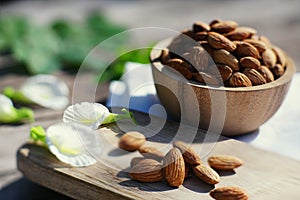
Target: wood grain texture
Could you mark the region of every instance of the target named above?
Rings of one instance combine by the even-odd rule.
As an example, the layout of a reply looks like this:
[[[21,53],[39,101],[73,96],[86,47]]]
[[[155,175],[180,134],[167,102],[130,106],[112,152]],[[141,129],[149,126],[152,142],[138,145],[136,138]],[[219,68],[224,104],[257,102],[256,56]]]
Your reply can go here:
[[[218,137],[216,135],[212,135],[207,138],[203,132],[198,130],[197,136],[194,139],[192,146],[201,156],[206,165],[208,156],[218,154],[228,154],[236,156],[240,158],[244,161],[244,165],[234,171],[224,172],[220,172],[221,182],[213,187],[202,182],[194,176],[187,179],[182,186],[177,189],[169,186],[165,182],[151,183],[142,183],[131,180],[126,171],[130,164],[122,161],[122,166],[112,166],[115,160],[127,160],[140,154],[138,152],[121,154],[113,154],[110,152],[115,152],[120,150],[115,143],[123,132],[119,129],[117,124],[111,124],[111,125],[100,128],[98,133],[112,143],[103,151],[103,155],[95,165],[83,168],[73,168],[60,162],[44,148],[31,144],[26,144],[20,148],[17,154],[18,168],[29,179],[44,186],[76,199],[211,199],[208,194],[211,189],[221,186],[238,186],[245,189],[249,193],[250,199],[262,200],[269,199],[296,199],[298,196],[298,191],[300,183],[300,174],[297,172],[300,166],[300,162],[292,160],[282,156],[255,148],[247,144],[221,137],[217,143],[212,142]],[[169,142],[177,136],[178,124],[168,121],[156,135],[149,137],[147,143],[154,146],[165,146],[161,149],[165,152],[170,148]],[[145,114],[135,113],[135,115],[141,124],[149,122],[149,118]],[[151,120],[156,120],[153,116]]]

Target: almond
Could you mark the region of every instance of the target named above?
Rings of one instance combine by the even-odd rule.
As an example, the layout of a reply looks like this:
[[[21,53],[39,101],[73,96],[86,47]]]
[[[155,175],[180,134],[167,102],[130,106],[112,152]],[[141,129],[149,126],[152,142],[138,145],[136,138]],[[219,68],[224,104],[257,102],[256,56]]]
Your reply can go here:
[[[240,42],[237,46],[237,47],[235,52],[240,58],[249,56],[252,57],[259,59],[260,57],[258,50],[252,45],[250,43],[244,42]]]
[[[236,29],[228,33],[224,34],[224,36],[231,40],[243,40],[247,38],[249,38],[253,35],[256,34],[256,30],[252,28],[248,27],[237,27]]]
[[[179,149],[173,147],[167,154],[163,159],[164,173],[165,178],[169,185],[172,186],[177,187],[183,184],[184,179],[185,175],[185,165],[184,160],[181,153]]]
[[[207,41],[202,41],[198,42],[206,51],[212,58],[213,55],[213,51],[214,51],[210,45],[209,45]]]
[[[211,26],[211,31],[217,32],[220,33],[226,33],[234,30],[238,25],[236,22],[232,21],[228,21],[230,20],[226,21],[222,21],[215,23],[212,25]]]
[[[161,164],[157,161],[152,159],[144,159],[133,165],[133,167],[131,169],[129,174],[132,179],[135,180],[142,182],[157,182],[162,180],[163,179],[162,172],[162,168]]]
[[[264,77],[256,70],[251,68],[246,68],[243,73],[249,78],[253,86],[257,85],[261,85],[266,83],[266,81]]]
[[[248,39],[259,40],[259,36],[256,34],[253,35]]]
[[[203,84],[209,85],[213,85],[215,86],[220,85],[220,81],[215,77],[204,72],[197,72],[193,74],[193,79]]]
[[[273,50],[275,54],[277,59],[277,63],[281,64],[282,67],[285,67],[286,65],[286,56],[283,50],[280,48],[276,46],[273,46]]]
[[[183,54],[183,58],[187,60],[197,71],[202,71],[206,68],[207,68],[209,56],[205,49],[199,45],[200,46],[194,46],[190,51]]]
[[[224,187],[216,188],[210,191],[210,193],[209,193],[211,197],[217,200],[248,200],[248,195],[245,191],[240,188],[236,187],[228,186],[226,187]]]
[[[209,184],[216,184],[220,182],[220,178],[217,172],[216,172],[211,168],[208,166],[201,164],[202,165],[193,166],[193,171],[195,175],[203,181]]]
[[[284,74],[284,68],[279,64],[275,64],[273,68],[271,68],[271,70],[275,78],[276,79],[280,77]]]
[[[240,159],[236,157],[228,155],[217,155],[213,156],[210,156],[208,159],[208,164],[213,168],[217,170],[232,170],[236,168],[241,166],[243,163],[244,162]]]
[[[194,38],[196,41],[203,41],[207,40],[207,35],[209,34],[205,31],[203,31],[195,33]]]
[[[229,66],[233,71],[239,71],[239,63],[235,56],[233,55],[229,52],[223,49],[219,50],[215,50],[213,54],[213,61],[214,59],[215,63],[222,64]]]
[[[264,66],[260,66],[260,69],[259,67],[258,71],[265,79],[267,83],[274,81],[274,76],[273,74],[268,67]]]
[[[188,29],[186,29],[181,32],[182,34],[187,36],[191,38],[194,38],[195,37],[195,33],[192,31]]]
[[[160,161],[164,158],[164,153],[160,151],[154,147],[146,146],[142,146],[138,149],[139,151],[145,158],[149,158],[154,159]]]
[[[234,87],[248,87],[252,86],[252,84],[249,78],[244,74],[240,72],[236,72],[230,77],[229,82],[229,86]]]
[[[246,39],[243,41],[251,44],[257,49],[259,53],[261,53],[265,51],[266,51],[267,47],[265,43],[261,41],[253,39]]]
[[[240,66],[244,68],[249,68],[258,69],[260,66],[261,65],[259,60],[255,58],[248,56],[249,57],[244,57],[240,59]]]
[[[180,66],[183,61],[184,60],[182,60],[178,58],[175,58],[168,60],[169,61],[165,64],[168,66],[176,70],[176,69],[180,67]]]
[[[167,48],[168,48],[171,54],[176,55],[181,55],[186,52],[189,51],[192,46],[196,46],[194,45],[198,43],[193,39],[195,37],[193,32],[191,33],[194,35],[189,36],[188,33],[185,33],[181,34],[174,38]]]
[[[192,165],[196,165],[201,164],[201,160],[199,155],[198,154],[194,149],[190,147],[185,143],[181,141],[177,141],[173,143],[173,146],[179,149],[181,152],[185,162]]]
[[[131,159],[130,166],[131,167],[132,167],[142,160],[146,159],[143,157],[134,157]]]
[[[214,26],[213,25],[222,21],[221,19],[216,19],[212,20],[209,24],[210,27]]]
[[[119,141],[119,147],[127,151],[134,151],[136,150],[145,143],[146,138],[145,137],[142,133],[135,131],[130,131],[121,136],[120,140]]]
[[[221,78],[223,82],[227,81],[231,76],[233,72],[233,71],[229,66],[222,64],[218,64],[210,66],[209,66],[207,70],[207,73],[210,74],[215,77],[218,78],[220,77]]]
[[[218,49],[224,49],[230,52],[234,51],[236,48],[235,44],[227,38],[220,34],[215,32],[210,32],[209,31],[207,40],[208,42],[213,48]]]
[[[185,78],[190,79],[192,78],[193,74],[194,73],[192,73],[190,68],[191,68],[189,64],[180,59],[176,58],[172,59],[171,59],[165,64],[168,66],[174,69],[184,76]]]
[[[270,68],[271,68],[276,64],[277,58],[276,60],[276,55],[272,49],[267,49],[266,51],[262,53],[262,61],[264,65]]]
[[[165,64],[170,60],[170,56],[169,51],[168,49],[162,49],[160,57],[161,62],[164,64]]]
[[[193,26],[193,32],[198,33],[196,32],[208,31],[210,30],[210,26],[207,24],[203,22],[199,21],[198,21],[194,23]]]

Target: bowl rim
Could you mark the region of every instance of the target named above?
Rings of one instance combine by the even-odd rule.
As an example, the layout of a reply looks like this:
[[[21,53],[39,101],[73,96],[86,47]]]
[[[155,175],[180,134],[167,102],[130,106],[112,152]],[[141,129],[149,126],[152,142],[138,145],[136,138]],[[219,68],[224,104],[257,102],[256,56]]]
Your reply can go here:
[[[159,41],[152,49],[150,55],[151,66],[156,68],[157,70],[165,75],[170,76],[170,78],[173,78],[181,82],[185,83],[194,87],[198,87],[206,89],[238,92],[236,91],[242,92],[251,91],[264,90],[273,88],[278,86],[283,85],[291,81],[292,78],[296,71],[296,69],[294,61],[288,56],[287,57],[287,65],[284,74],[279,78],[274,81],[264,84],[255,86],[247,87],[233,87],[217,86],[219,87],[213,86],[202,85],[194,81],[183,78],[184,77],[176,74],[177,73],[172,72],[171,68],[165,67],[161,62],[157,60],[159,57],[162,49],[166,48],[171,42],[174,38],[172,37]],[[163,73],[163,69],[167,69],[165,70],[168,71],[168,75],[164,71]]]

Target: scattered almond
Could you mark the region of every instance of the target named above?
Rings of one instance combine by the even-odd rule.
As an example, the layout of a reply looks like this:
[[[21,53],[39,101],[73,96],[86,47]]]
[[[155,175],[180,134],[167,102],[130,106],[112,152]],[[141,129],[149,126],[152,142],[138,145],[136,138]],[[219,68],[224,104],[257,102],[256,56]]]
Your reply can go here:
[[[142,160],[146,159],[143,157],[135,157],[133,158],[132,158],[130,163],[130,167],[132,167]]]
[[[210,191],[210,193],[209,193],[211,197],[217,200],[248,200],[248,194],[240,188],[236,187],[226,186],[228,187],[222,187],[216,188]]]
[[[164,171],[164,175],[166,180],[170,186],[178,187],[178,186],[182,185],[184,180],[185,174],[185,165],[184,160],[180,151],[178,148],[173,147],[166,155],[163,160]]]
[[[185,143],[181,141],[177,141],[173,143],[173,146],[179,149],[181,152],[185,162],[192,165],[196,165],[201,164],[201,160],[200,157],[196,151],[190,147]]]
[[[220,182],[220,178],[217,172],[214,171],[211,167],[201,164],[202,165],[193,166],[193,171],[195,175],[203,181],[209,184],[216,184]]]
[[[134,151],[138,149],[145,143],[146,139],[144,135],[139,132],[135,131],[130,131],[121,136],[121,137],[119,141],[119,147],[127,151]]]
[[[210,156],[208,159],[208,164],[213,168],[217,170],[232,170],[243,165],[243,161],[240,159],[234,156],[226,155],[217,155],[213,156]]]
[[[163,177],[162,174],[162,168],[161,164],[157,161],[152,159],[145,159],[141,160],[134,165],[133,166],[129,174],[132,179],[135,180],[142,182],[156,182],[161,181]]]

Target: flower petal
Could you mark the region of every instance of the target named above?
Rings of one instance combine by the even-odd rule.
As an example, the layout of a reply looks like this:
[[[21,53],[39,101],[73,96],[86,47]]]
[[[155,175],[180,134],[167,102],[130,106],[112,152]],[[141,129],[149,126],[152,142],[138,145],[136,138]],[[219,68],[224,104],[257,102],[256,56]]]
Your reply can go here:
[[[69,101],[68,94],[69,96],[69,90],[66,84],[54,76],[50,75],[37,75],[27,79],[27,80],[23,85],[20,90],[26,97],[35,103],[44,107],[50,108],[53,109],[62,109],[66,107],[68,105]]]
[[[17,116],[17,115],[13,106],[13,104],[11,100],[7,97],[1,94],[0,95],[0,122],[8,123],[10,122],[14,122],[14,120]]]
[[[68,107],[64,112],[63,118],[63,122],[72,122],[85,125],[90,127],[95,130],[99,127],[104,120],[110,113],[108,109],[104,105],[97,103],[81,102],[83,103],[73,105]]]
[[[97,162],[93,157],[90,152],[97,152],[101,151],[99,140],[97,133],[93,131],[89,128],[85,126],[79,124],[69,123],[59,123],[51,126],[47,129],[46,134],[46,142],[50,151],[61,161],[65,163],[69,164],[75,167],[82,167],[91,165]]]
[[[1,108],[3,106],[11,106],[12,108],[13,104],[12,101],[6,96],[2,94],[0,94],[0,104]]]

